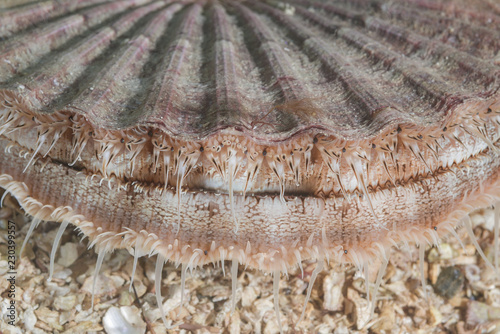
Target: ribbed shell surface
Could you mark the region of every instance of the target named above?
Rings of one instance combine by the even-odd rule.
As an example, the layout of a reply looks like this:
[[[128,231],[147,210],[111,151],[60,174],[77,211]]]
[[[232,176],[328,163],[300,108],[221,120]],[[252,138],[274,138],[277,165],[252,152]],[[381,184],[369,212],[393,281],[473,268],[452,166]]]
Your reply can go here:
[[[471,98],[487,97],[497,93],[500,83],[500,5],[493,1],[394,1],[386,3],[376,0],[339,1],[293,0],[285,2],[265,1],[161,1],[135,0],[111,1],[99,0],[40,1],[7,1],[0,15],[0,89],[7,89],[21,97],[28,108],[45,113],[66,109],[83,114],[96,127],[114,129],[148,126],[185,140],[200,140],[223,130],[247,135],[257,141],[272,142],[287,140],[294,135],[310,129],[348,139],[369,138],[390,125],[409,124],[425,127],[440,125],[456,106]]]

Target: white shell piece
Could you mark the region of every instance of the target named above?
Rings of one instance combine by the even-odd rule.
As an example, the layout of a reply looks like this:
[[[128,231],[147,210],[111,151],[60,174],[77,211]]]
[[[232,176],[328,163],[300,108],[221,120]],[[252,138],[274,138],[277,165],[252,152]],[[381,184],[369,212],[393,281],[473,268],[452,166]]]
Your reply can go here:
[[[103,319],[103,324],[106,334],[144,334],[146,330],[146,323],[142,320],[139,309],[134,306],[124,306],[119,308],[117,307],[111,307],[106,313]]]

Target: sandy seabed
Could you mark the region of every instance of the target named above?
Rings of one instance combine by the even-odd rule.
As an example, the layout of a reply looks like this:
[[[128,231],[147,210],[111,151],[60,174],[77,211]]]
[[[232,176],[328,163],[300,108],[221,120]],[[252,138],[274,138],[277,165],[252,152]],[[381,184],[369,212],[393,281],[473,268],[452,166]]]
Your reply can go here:
[[[171,330],[165,330],[156,301],[154,278],[156,257],[139,259],[134,281],[135,291],[129,289],[133,258],[126,250],[120,250],[106,256],[97,281],[94,310],[90,309],[93,277],[97,256],[93,250],[87,250],[87,241],[70,228],[65,231],[57,256],[53,281],[47,281],[51,248],[59,223],[43,223],[37,228],[20,259],[19,252],[31,220],[12,208],[2,208],[0,214],[0,333],[138,333],[279,333],[273,300],[272,276],[239,266],[235,313],[231,313],[231,284],[230,263],[226,262],[225,271],[219,266],[206,266],[187,275],[184,305],[180,309],[181,289],[180,268],[167,263],[163,271],[162,292],[166,317],[180,325]],[[424,269],[427,280],[427,299],[422,291],[417,248],[413,246],[401,248],[393,251],[378,294],[374,317],[370,320],[364,277],[352,266],[329,266],[319,274],[312,290],[311,298],[306,308],[305,320],[297,325],[306,296],[307,286],[316,264],[304,262],[304,278],[298,267],[281,278],[279,294],[281,320],[285,333],[500,333],[500,282],[491,268],[487,266],[463,231],[459,230],[465,245],[465,250],[456,239],[443,240],[439,247],[427,247]],[[493,263],[493,210],[485,209],[471,215],[476,226],[474,231],[481,247]],[[8,258],[9,233],[14,225],[16,251],[15,284],[12,284]],[[14,300],[16,312],[12,325],[8,325],[10,301]],[[375,262],[370,269],[370,282],[375,281],[380,263]],[[11,294],[14,287],[15,299]]]

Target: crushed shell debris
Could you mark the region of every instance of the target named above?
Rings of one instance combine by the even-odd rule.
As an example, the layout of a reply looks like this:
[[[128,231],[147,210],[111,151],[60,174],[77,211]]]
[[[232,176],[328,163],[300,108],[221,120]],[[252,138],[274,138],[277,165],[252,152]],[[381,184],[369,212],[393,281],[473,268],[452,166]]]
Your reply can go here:
[[[128,290],[133,264],[127,251],[121,250],[105,257],[96,287],[94,310],[91,309],[91,289],[97,254],[87,250],[76,234],[68,229],[62,237],[62,250],[57,253],[53,280],[48,281],[49,256],[53,239],[58,229],[57,225],[48,223],[33,235],[34,242],[27,243],[25,254],[18,263],[17,305],[19,314],[15,327],[0,321],[0,330],[4,333],[52,333],[56,331],[61,333],[94,332],[139,334],[144,333],[279,333],[273,301],[273,276],[251,270],[239,271],[235,311],[231,312],[231,274],[219,267],[208,267],[204,270],[196,270],[186,278],[184,303],[181,308],[180,270],[171,265],[164,266],[162,283],[163,309],[168,319],[174,319],[179,325],[175,330],[165,330],[156,302],[155,289],[155,260],[148,258],[140,259],[136,268],[133,289]],[[319,333],[462,333],[497,332],[500,324],[500,287],[491,268],[487,266],[473,246],[462,247],[456,238],[442,241],[439,248],[427,249],[424,267],[429,283],[434,284],[432,277],[452,266],[465,276],[463,287],[451,299],[441,297],[427,285],[428,300],[424,299],[419,271],[418,250],[404,247],[393,252],[382,280],[373,317],[369,320],[370,304],[366,298],[366,288],[363,275],[350,265],[327,267],[318,276],[305,311],[304,321],[297,324],[307,292],[307,285],[316,267],[316,263],[304,263],[304,277],[298,268],[289,273],[288,279],[280,279],[279,291],[281,323],[285,332],[308,333],[313,331]],[[0,273],[3,277],[7,272],[6,249],[6,219],[15,220],[19,229],[19,240],[23,239],[29,226],[27,217],[3,207],[0,234]],[[475,225],[474,232],[488,257],[492,260],[492,215],[490,209],[480,211],[470,216]],[[0,281],[0,308],[6,308],[6,279]],[[376,279],[377,271],[369,273],[371,283]],[[467,245],[466,234],[463,229],[458,231]]]

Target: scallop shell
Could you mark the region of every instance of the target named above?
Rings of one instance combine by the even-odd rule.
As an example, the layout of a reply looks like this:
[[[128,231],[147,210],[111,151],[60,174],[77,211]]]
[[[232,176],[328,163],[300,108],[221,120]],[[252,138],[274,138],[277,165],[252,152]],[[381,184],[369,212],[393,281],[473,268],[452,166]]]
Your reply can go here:
[[[231,260],[234,278],[240,264],[274,273],[276,298],[280,274],[310,258],[319,260],[311,282],[322,269],[324,259],[353,263],[363,271],[375,257],[381,258],[385,267],[391,246],[412,241],[420,245],[421,259],[426,245],[438,243],[440,237],[462,224],[471,231],[469,213],[475,209],[499,204],[500,193],[498,140],[500,136],[500,7],[494,1],[306,1],[216,1],[80,0],[32,2],[15,0],[3,3],[6,8],[0,15],[0,146],[8,157],[0,162],[0,186],[17,198],[23,208],[35,217],[29,235],[42,219],[63,222],[55,247],[68,222],[78,227],[98,249],[97,272],[105,254],[116,248],[129,248],[136,258],[158,253],[157,292],[165,260],[182,263],[183,283],[187,269],[213,262]]]
[[[95,1],[69,1],[63,7],[54,2],[17,7],[3,13],[0,35],[3,39],[0,75],[7,86],[20,95],[31,111],[47,113],[68,109],[84,116],[94,126],[107,129],[126,129],[139,126],[152,127],[176,138],[199,141],[224,130],[265,142],[282,141],[307,130],[347,139],[371,138],[393,124],[427,125],[441,123],[453,108],[472,98],[490,96],[498,90],[498,54],[500,39],[498,16],[485,11],[474,17],[465,9],[459,10],[450,5],[436,5],[437,9],[447,10],[452,16],[442,20],[428,4],[406,8],[400,3],[385,5],[375,2],[369,10],[364,9],[364,1],[353,5],[302,1],[273,5],[237,1],[213,5],[176,3],[167,6],[168,1],[131,1],[107,2]]]

